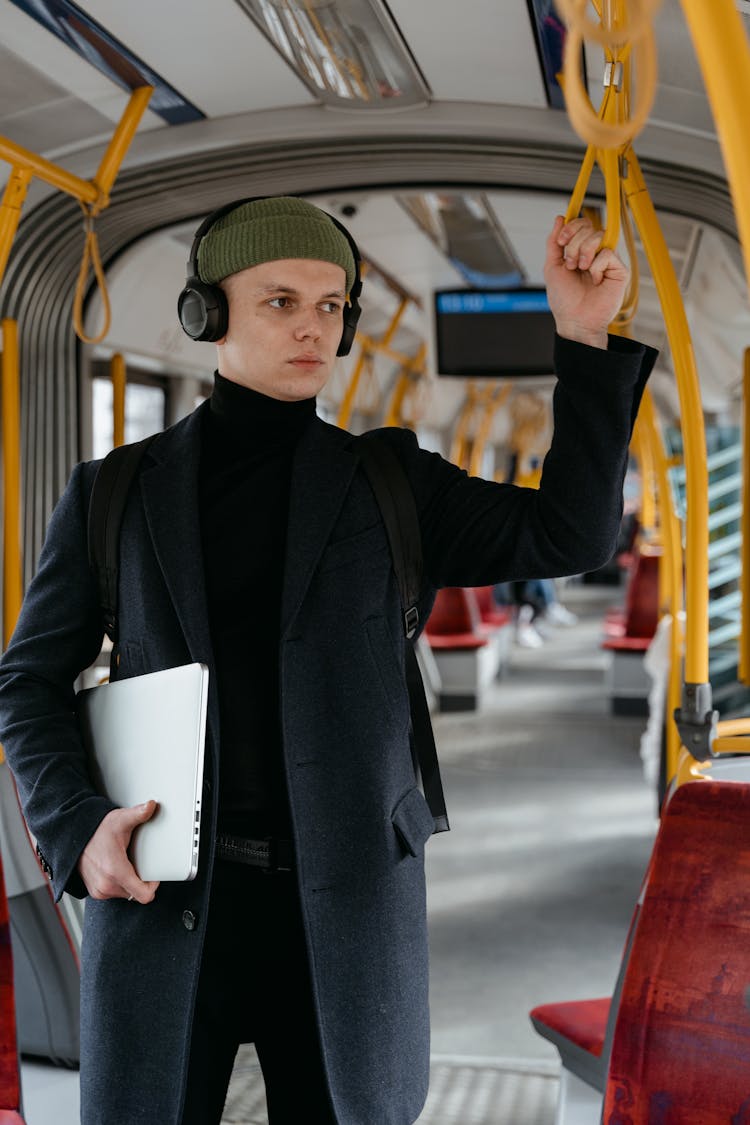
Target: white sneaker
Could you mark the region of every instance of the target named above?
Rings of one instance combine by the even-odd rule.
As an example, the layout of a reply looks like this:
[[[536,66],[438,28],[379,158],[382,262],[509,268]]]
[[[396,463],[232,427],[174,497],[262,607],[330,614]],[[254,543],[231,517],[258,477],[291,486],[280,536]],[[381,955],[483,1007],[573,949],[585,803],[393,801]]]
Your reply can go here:
[[[552,602],[546,608],[544,616],[551,624],[566,626],[573,625],[578,622],[578,617],[558,602]]]
[[[539,633],[534,626],[529,623],[519,623],[516,632],[516,642],[520,647],[531,648],[538,648],[544,644],[543,638]]]

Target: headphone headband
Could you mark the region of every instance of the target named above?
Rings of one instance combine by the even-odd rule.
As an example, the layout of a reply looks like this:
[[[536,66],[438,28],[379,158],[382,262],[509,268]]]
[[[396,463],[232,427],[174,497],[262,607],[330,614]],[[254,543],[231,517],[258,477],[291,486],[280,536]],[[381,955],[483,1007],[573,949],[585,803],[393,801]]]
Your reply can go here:
[[[228,325],[228,304],[223,290],[217,285],[210,285],[201,281],[198,272],[198,255],[201,242],[212,227],[223,217],[243,205],[270,197],[247,197],[226,204],[209,214],[201,223],[195,233],[188,258],[186,283],[178,298],[178,314],[182,328],[195,341],[215,341],[221,339],[226,333]],[[351,234],[341,222],[328,212],[323,212],[346,238],[352,252],[355,268],[355,278],[349,294],[349,302],[344,309],[344,326],[337,352],[339,356],[347,355],[352,347],[361,311],[359,301],[362,285],[360,252]]]

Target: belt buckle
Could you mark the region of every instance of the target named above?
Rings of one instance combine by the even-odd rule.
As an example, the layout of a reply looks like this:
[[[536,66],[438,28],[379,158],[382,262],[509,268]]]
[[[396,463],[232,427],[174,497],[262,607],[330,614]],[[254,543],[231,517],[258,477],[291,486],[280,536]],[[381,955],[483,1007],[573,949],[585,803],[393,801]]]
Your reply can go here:
[[[291,863],[291,858],[288,854],[288,849],[281,849],[279,846],[280,840],[275,837],[267,837],[265,841],[269,849],[269,865],[265,869],[268,873],[279,872],[291,872],[292,868]],[[282,851],[287,852],[287,855],[282,856]]]

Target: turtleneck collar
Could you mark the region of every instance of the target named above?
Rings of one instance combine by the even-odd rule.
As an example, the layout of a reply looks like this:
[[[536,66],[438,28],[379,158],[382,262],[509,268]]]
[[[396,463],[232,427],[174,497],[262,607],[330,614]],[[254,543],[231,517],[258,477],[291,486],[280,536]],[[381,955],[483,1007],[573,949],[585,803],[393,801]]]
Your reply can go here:
[[[294,444],[316,413],[316,398],[290,402],[274,399],[224,377],[217,370],[207,419],[209,428],[224,439],[241,438],[244,444],[250,440],[256,449],[261,445]]]

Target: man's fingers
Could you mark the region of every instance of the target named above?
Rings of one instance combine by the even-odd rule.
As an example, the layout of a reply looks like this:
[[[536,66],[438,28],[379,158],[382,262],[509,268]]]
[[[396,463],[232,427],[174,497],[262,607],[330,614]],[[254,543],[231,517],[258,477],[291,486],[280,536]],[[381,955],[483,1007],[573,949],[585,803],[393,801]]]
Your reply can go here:
[[[562,265],[564,260],[564,251],[563,246],[560,241],[560,233],[564,226],[564,216],[559,215],[555,217],[553,228],[547,239],[546,248],[546,265],[551,267]]]
[[[620,281],[627,281],[629,274],[629,270],[619,258],[611,249],[605,248],[598,253],[590,265],[589,270],[594,285],[599,285],[604,279]]]
[[[137,902],[142,905],[150,903],[154,898],[157,890],[160,885],[158,881],[152,881],[146,882],[139,880],[133,869],[133,880],[128,880],[127,884],[122,886],[122,896],[129,901]]]
[[[120,816],[119,818],[121,830],[130,830],[131,833],[134,828],[152,818],[158,808],[158,803],[154,800],[150,800],[142,804],[119,810]]]

